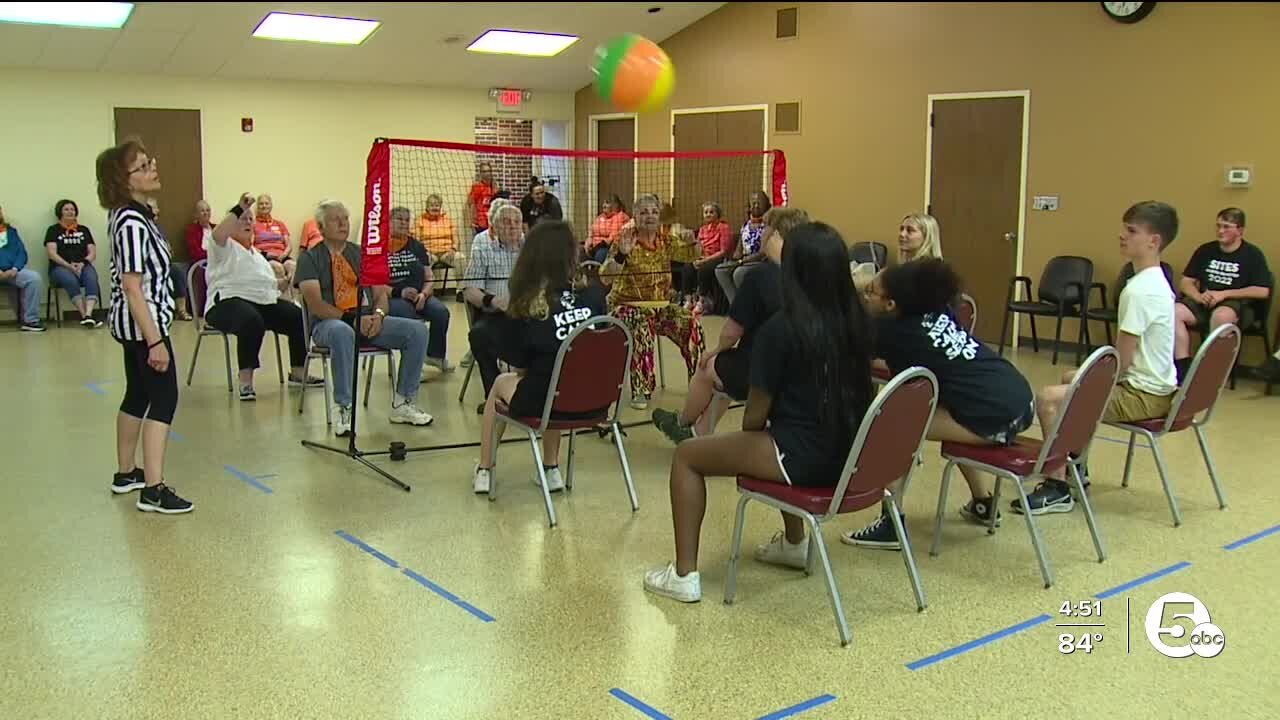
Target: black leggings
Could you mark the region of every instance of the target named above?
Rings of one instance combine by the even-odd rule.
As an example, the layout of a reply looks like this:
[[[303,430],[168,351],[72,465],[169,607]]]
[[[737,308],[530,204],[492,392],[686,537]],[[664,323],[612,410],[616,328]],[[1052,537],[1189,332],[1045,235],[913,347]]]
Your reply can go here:
[[[217,299],[206,315],[206,319],[212,327],[237,338],[238,366],[240,370],[256,370],[259,366],[259,356],[265,332],[269,330],[288,337],[290,353],[290,367],[300,367],[304,363],[306,352],[301,310],[297,305],[282,299],[273,305],[259,305],[240,298]]]
[[[163,343],[171,359],[165,372],[158,373],[147,364],[149,353],[146,342],[138,341],[120,341],[123,349],[126,390],[119,411],[134,418],[150,420],[168,425],[172,424],[178,401],[178,383],[174,353],[169,337],[164,337]]]

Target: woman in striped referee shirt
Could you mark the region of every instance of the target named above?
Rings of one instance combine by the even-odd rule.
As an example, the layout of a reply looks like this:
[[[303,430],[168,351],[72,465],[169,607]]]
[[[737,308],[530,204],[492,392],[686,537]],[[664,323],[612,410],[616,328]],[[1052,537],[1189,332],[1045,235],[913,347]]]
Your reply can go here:
[[[146,201],[161,188],[155,162],[140,142],[131,139],[104,151],[96,158],[97,190],[101,206],[108,210],[108,231],[111,247],[111,297],[108,317],[111,334],[123,348],[126,388],[117,421],[117,443],[119,470],[113,478],[112,491],[121,494],[141,489],[136,505],[139,510],[168,514],[187,513],[194,507],[164,483],[163,467],[169,430],[178,402],[178,385],[169,333],[176,309],[170,282],[170,249]],[[143,448],[144,468],[136,467],[135,458],[140,435]]]

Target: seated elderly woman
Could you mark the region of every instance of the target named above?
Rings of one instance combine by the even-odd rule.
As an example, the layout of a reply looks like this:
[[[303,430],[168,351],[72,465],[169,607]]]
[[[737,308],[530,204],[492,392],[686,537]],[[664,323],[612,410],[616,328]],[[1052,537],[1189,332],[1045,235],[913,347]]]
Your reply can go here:
[[[396,207],[391,211],[388,256],[391,286],[389,312],[391,316],[428,321],[429,329],[426,364],[445,372],[450,372],[454,369],[446,360],[446,344],[450,316],[448,308],[433,293],[433,280],[430,258],[420,242],[409,235],[413,214],[407,207]]]
[[[291,285],[296,269],[296,262],[291,256],[292,250],[291,235],[286,224],[272,216],[273,201],[270,195],[262,194],[257,198],[255,217],[253,225],[254,233],[254,246],[268,261],[276,276],[286,278]]]
[[[90,328],[100,328],[104,324],[93,317],[95,307],[100,297],[98,273],[94,265],[96,258],[96,247],[91,230],[78,222],[78,205],[72,200],[64,199],[57,202],[54,209],[58,222],[48,227],[45,237],[46,248],[49,260],[49,276],[52,283],[62,288],[71,299],[81,316],[80,325]]]
[[[634,221],[621,229],[600,272],[601,282],[611,288],[608,298],[611,313],[625,323],[632,333],[634,346],[631,369],[632,406],[637,409],[646,409],[655,386],[654,367],[657,335],[666,336],[675,342],[685,360],[689,376],[693,375],[705,344],[698,320],[686,309],[670,302],[671,288],[671,262],[687,253],[686,238],[661,233],[660,202],[656,195],[646,194],[638,197],[634,205]]]
[[[433,260],[432,267],[445,268],[453,268],[460,278],[465,270],[466,255],[459,249],[455,227],[452,218],[443,210],[443,201],[440,195],[433,193],[427,197],[425,212],[419,217],[416,228],[416,238],[425,248]]]
[[[265,258],[253,250],[254,220],[249,210],[251,199],[246,195],[212,231],[206,248],[208,265],[206,270],[207,292],[205,317],[210,326],[236,337],[239,372],[239,398],[243,401],[256,400],[253,377],[259,365],[259,355],[265,332],[269,330],[288,337],[291,369],[288,382],[290,386],[323,385],[323,379],[307,377],[303,367],[306,355],[306,345],[301,308],[281,297],[281,293],[288,290],[287,281],[277,276]]]

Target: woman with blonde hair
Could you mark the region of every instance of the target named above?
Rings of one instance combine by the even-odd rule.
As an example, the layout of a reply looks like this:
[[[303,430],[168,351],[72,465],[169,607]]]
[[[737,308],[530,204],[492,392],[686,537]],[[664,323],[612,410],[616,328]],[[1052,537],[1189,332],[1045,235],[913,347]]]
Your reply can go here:
[[[494,430],[498,402],[507,405],[513,417],[540,417],[550,388],[556,359],[562,342],[573,328],[587,320],[576,309],[589,308],[591,316],[606,315],[607,307],[602,288],[592,286],[579,290],[573,284],[580,247],[570,225],[558,220],[543,220],[531,228],[513,268],[509,282],[510,293],[504,330],[509,337],[502,357],[518,370],[496,376],[483,411],[480,461],[473,472],[473,490],[477,493],[489,493],[496,446],[502,436]],[[558,469],[560,432],[547,432],[542,439],[543,460],[548,492],[560,491],[565,485]]]
[[[898,263],[901,264],[925,258],[933,258],[942,259],[940,229],[937,221],[932,215],[921,213],[913,213],[904,217],[900,224],[898,239]]]

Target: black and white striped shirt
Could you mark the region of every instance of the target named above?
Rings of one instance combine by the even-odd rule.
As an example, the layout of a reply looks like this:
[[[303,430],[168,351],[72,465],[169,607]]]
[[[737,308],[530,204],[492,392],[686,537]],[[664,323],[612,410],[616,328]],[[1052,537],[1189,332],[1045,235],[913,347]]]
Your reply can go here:
[[[142,287],[148,310],[162,337],[167,337],[175,314],[175,307],[170,278],[170,248],[148,207],[132,201],[128,206],[111,210],[108,216],[108,232],[111,243],[111,298],[109,321],[112,337],[122,341],[146,341],[143,333],[131,315],[128,300],[123,291],[122,278],[125,273],[138,273],[143,276]]]

